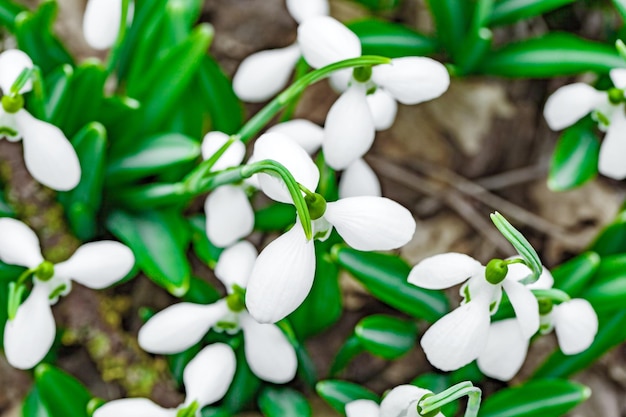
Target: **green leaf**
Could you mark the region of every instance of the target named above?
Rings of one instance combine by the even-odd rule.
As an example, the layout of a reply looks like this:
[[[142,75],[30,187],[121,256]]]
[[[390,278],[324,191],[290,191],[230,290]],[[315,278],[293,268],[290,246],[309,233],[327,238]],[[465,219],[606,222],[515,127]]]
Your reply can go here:
[[[237,368],[232,382],[227,393],[222,401],[222,405],[226,410],[232,414],[238,413],[248,405],[254,398],[261,387],[261,382],[257,376],[253,374],[246,360],[243,345],[238,349],[236,349],[236,358]]]
[[[188,363],[199,353],[202,348],[202,343],[200,342],[181,352],[171,355],[166,356],[170,371],[178,387],[183,387],[183,378],[184,370]]]
[[[582,298],[586,299],[591,303],[598,314],[624,309],[623,308],[626,302],[626,254],[607,256],[602,259],[595,275],[596,279],[583,293]]]
[[[39,6],[35,12],[25,11],[19,14],[15,20],[15,24],[14,33],[17,39],[19,48],[28,54],[35,64],[40,67],[44,75],[63,64],[73,64],[73,60],[71,56],[59,41],[53,34],[53,26],[56,15],[58,11],[58,6],[56,0],[44,0]]]
[[[388,11],[393,9],[397,7],[399,3],[399,0],[354,0],[373,11]]]
[[[587,368],[596,361],[608,351],[626,340],[626,311],[619,311],[610,316],[600,317],[599,330],[592,344],[587,350],[575,355],[565,355],[559,350],[553,353],[540,368],[535,371],[533,378],[537,379],[546,378],[566,378]]]
[[[21,5],[20,5],[8,0],[2,0],[0,3],[0,25],[5,26],[10,32],[14,31],[15,27],[15,19],[19,14],[27,9]]]
[[[335,263],[330,260],[324,249],[320,245],[316,245],[316,267],[314,280],[312,288],[305,300],[289,317],[289,319],[299,339],[302,340],[319,333],[332,325],[340,318],[342,311],[342,299],[338,279],[339,271]]]
[[[593,72],[604,74],[614,68],[626,68],[626,63],[618,54],[613,46],[590,41],[578,37],[567,33],[550,33],[541,37],[526,40],[508,45],[487,55],[477,70],[482,73],[510,77],[527,77],[542,78],[580,74],[586,72]]]
[[[293,328],[288,320],[282,320],[276,323],[283,332],[292,346],[294,347],[298,361],[298,377],[306,383],[312,388],[318,380],[315,366],[305,346],[297,337]]]
[[[626,0],[612,0],[613,3],[618,12],[623,20],[626,20]]]
[[[16,215],[15,211],[13,208],[6,199],[6,197],[4,193],[0,192],[0,217],[15,217]]]
[[[626,252],[626,211],[621,211],[613,222],[603,229],[591,245],[588,250],[596,252],[600,256],[602,257]]]
[[[415,323],[390,316],[382,315],[371,315],[361,320],[355,328],[355,334],[365,349],[375,355],[389,360],[401,357],[414,347],[418,335]]]
[[[107,185],[112,186],[159,174],[167,170],[195,160],[201,155],[201,147],[195,139],[178,133],[167,133],[154,135],[139,141],[124,155],[112,158],[107,167]]]
[[[0,345],[3,344],[4,330],[8,317],[9,289],[8,291],[9,283],[17,280],[21,273],[25,271],[25,268],[12,265],[8,265],[0,261]]]
[[[267,387],[260,392],[258,401],[259,407],[265,417],[308,417],[312,415],[311,408],[305,397],[300,393],[290,388]]]
[[[71,93],[69,89],[71,77],[72,79],[74,72],[73,66],[66,64],[60,66],[44,78],[44,88],[46,92],[45,115],[44,120],[49,121],[55,117],[55,112],[58,112],[62,107],[62,103],[68,100],[66,96]]]
[[[365,19],[348,24],[348,28],[355,32],[360,39],[364,55],[379,55],[393,58],[411,56],[419,56],[430,55],[436,52],[437,44],[435,40],[399,24],[373,19]]]
[[[596,252],[585,252],[553,269],[551,272],[555,281],[554,287],[564,291],[573,297],[578,296],[594,276],[600,264],[600,258]]]
[[[382,301],[403,312],[417,318],[422,318],[431,323],[434,322],[447,313],[449,308],[447,299],[443,292],[423,289],[407,283],[407,278],[411,268],[401,259],[394,255],[389,255],[370,252],[362,252],[349,248],[341,247],[334,251],[334,256],[339,265],[350,273],[367,288],[370,293]]]
[[[284,230],[295,223],[296,213],[295,207],[291,204],[273,203],[255,212],[255,229],[261,231],[273,231]]]
[[[216,265],[223,248],[218,248],[209,241],[206,232],[206,217],[203,215],[196,215],[188,219],[191,229],[192,237],[191,235],[193,249],[197,257],[213,270]]]
[[[565,130],[558,141],[552,157],[548,179],[548,187],[553,191],[565,191],[582,185],[588,181],[596,177],[598,173],[598,164],[600,145],[599,141],[592,127],[585,123],[577,123],[577,124]]]
[[[353,333],[344,343],[336,354],[329,370],[329,374],[332,378],[341,371],[358,355],[364,352],[364,348],[359,339]]]
[[[189,240],[189,234],[186,226],[180,214],[172,211],[147,211],[140,213],[133,213],[117,210],[109,215],[106,224],[113,234],[133,250],[137,263],[149,278],[175,296],[179,297],[186,293],[189,287],[191,268],[186,257],[186,250]]]
[[[316,384],[316,390],[319,396],[323,399],[334,409],[345,416],[345,405],[350,402],[360,399],[368,399],[379,403],[379,399],[377,395],[371,391],[359,385],[350,382],[338,380],[325,380]]]
[[[498,0],[495,4],[489,20],[489,24],[494,26],[512,23],[520,20],[525,19],[543,14],[573,2],[576,0]]]
[[[22,408],[22,417],[52,417],[45,407],[43,403],[39,394],[36,385],[30,391],[24,401]]]
[[[44,364],[39,364],[35,370],[35,385],[40,397],[50,415],[56,417],[87,417],[87,405],[92,397],[88,391],[78,380],[61,370],[50,365]]]
[[[203,279],[193,276],[191,276],[189,289],[182,298],[183,301],[198,304],[210,304],[215,302],[222,298],[222,296],[216,288]]]
[[[96,217],[101,204],[102,192],[104,177],[104,169],[107,141],[106,131],[102,125],[94,122],[87,125],[72,138],[72,143],[76,150],[82,170],[80,182],[73,190],[66,192],[59,192],[58,197],[67,214],[72,231],[80,240],[92,240],[98,232],[98,226]]]
[[[448,53],[449,52],[453,58],[459,53],[467,32],[470,20],[470,2],[463,0],[428,0],[427,3],[434,21],[438,40]]]
[[[411,384],[421,388],[429,390],[436,394],[447,389],[453,384],[449,375],[438,374],[434,373],[424,373],[414,379]],[[459,401],[454,401],[447,404],[441,409],[443,416],[455,416],[460,408]]]
[[[477,416],[481,417],[559,417],[591,396],[591,389],[581,384],[563,380],[541,380],[529,382],[523,385],[498,391],[483,402]]]

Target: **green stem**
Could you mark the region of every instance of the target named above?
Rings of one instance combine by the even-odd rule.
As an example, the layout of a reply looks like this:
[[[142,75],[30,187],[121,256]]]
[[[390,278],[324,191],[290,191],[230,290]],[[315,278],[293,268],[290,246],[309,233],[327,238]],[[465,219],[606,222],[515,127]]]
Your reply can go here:
[[[438,394],[426,397],[418,402],[419,414],[426,415],[440,409],[447,404],[464,396],[468,396],[468,403],[464,417],[477,417],[481,399],[481,390],[468,381],[464,381],[451,387],[444,391]]]
[[[535,289],[531,290],[535,297],[540,298],[546,298],[556,302],[561,303],[566,302],[571,300],[571,298],[568,294],[561,290],[552,288],[554,289]]]
[[[20,91],[26,84],[31,78],[33,70],[32,68],[24,68],[18,76],[10,88],[10,91],[6,93],[12,96],[20,95]]]
[[[204,161],[188,174],[183,181],[188,189],[192,190],[197,188],[202,179],[209,175],[212,168],[223,154],[227,151],[231,144],[240,139],[237,135],[233,135],[208,159]]]
[[[126,35],[128,15],[130,0],[122,0],[122,11],[119,31],[115,42],[109,54],[106,69],[107,73],[111,73],[115,68],[119,59],[121,51],[121,47],[124,41]]]

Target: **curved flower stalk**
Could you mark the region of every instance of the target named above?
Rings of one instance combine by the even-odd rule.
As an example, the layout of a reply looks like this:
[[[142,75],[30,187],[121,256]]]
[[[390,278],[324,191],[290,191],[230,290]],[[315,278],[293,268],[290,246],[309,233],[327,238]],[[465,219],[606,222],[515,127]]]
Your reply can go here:
[[[33,231],[22,222],[4,217],[0,221],[0,260],[8,264],[18,265],[29,268],[22,276],[18,283],[20,287],[10,303],[9,319],[4,330],[4,348],[7,359],[12,366],[22,369],[30,369],[42,360],[53,344],[56,329],[50,306],[55,303],[61,295],[66,295],[71,289],[71,282],[75,281],[90,288],[101,289],[109,286],[129,273],[134,264],[134,256],[130,249],[119,242],[109,241],[94,242],[83,245],[67,260],[55,265],[43,259],[37,237]],[[19,296],[23,290],[24,281],[33,274],[33,289],[23,304],[19,305]]]
[[[406,57],[391,60],[390,64],[358,68],[353,71],[344,70],[331,74],[331,83],[343,93],[331,108],[326,118],[323,148],[327,164],[335,169],[344,169],[367,152],[372,146],[376,130],[388,129],[395,119],[397,108],[397,101],[403,104],[415,104],[436,98],[446,91],[450,81],[448,72],[442,64],[429,58],[421,57]],[[338,61],[361,56],[361,46],[358,37],[346,27],[335,19],[325,16],[318,16],[305,21],[298,29],[298,39],[304,58],[313,68],[319,68]]]
[[[309,183],[301,183],[313,222],[314,238],[324,239],[329,235],[334,227],[347,244],[356,249],[366,251],[395,249],[407,243],[413,236],[416,225],[411,213],[405,208],[393,201],[385,198],[364,196],[341,199],[335,202],[326,202],[321,196],[310,191],[316,189],[319,176],[317,169],[309,158],[310,163],[300,166],[304,171],[300,177],[310,179]],[[262,251],[253,268],[246,293],[246,305],[251,315],[258,321],[264,323],[274,323],[282,319],[292,312],[304,301],[312,286],[315,270],[315,252],[312,240],[307,240],[299,220],[290,230],[272,242]],[[283,141],[271,140],[256,141],[254,154],[259,156],[282,153],[285,161],[308,157],[303,150],[287,138]],[[289,202],[283,183],[262,173],[259,178],[262,190],[270,197],[278,201]]]
[[[70,142],[59,128],[51,124],[35,118],[29,112],[23,108],[24,102],[22,95],[32,89],[31,77],[23,78],[33,67],[33,63],[29,56],[22,51],[13,49],[0,53],[0,88],[4,94],[0,111],[0,137],[4,136],[10,141],[23,140],[24,156],[25,163],[29,172],[38,182],[55,190],[66,191],[74,188],[79,183],[81,175],[81,169],[77,155]]]
[[[520,260],[499,261],[493,259],[486,268],[473,258],[459,253],[446,253],[424,259],[411,270],[408,280],[411,284],[428,289],[444,289],[465,282],[461,289],[463,300],[460,307],[440,319],[427,330],[420,343],[428,359],[433,366],[445,371],[455,370],[477,359],[485,349],[491,321],[490,316],[497,311],[502,295],[502,290],[506,291],[515,312],[521,338],[527,340],[539,330],[540,322],[538,301],[528,287],[518,281],[526,277],[509,272],[506,265]]]
[[[180,352],[198,343],[211,328],[233,332],[242,331],[244,336],[244,348],[246,359],[253,373],[261,379],[274,383],[285,383],[294,378],[297,368],[297,360],[295,350],[281,330],[275,324],[260,324],[249,315],[243,304],[243,293],[257,255],[256,250],[252,244],[246,241],[242,241],[225,250],[221,255],[215,269],[215,274],[226,287],[229,295],[213,304],[203,305],[188,303],[179,303],[165,309],[151,318],[139,331],[139,344],[145,350],[153,353],[170,354]],[[231,380],[223,382],[228,386]]]
[[[251,55],[243,60],[233,78],[233,89],[240,99],[250,102],[262,102],[268,100],[282,90],[287,84],[297,62],[301,55],[300,48],[296,42],[286,47],[258,52]],[[329,11],[328,0],[287,0],[287,9],[294,19],[300,24],[310,18],[321,15],[327,15]]]
[[[88,45],[97,50],[104,50],[113,46],[118,38],[123,17],[123,0],[88,0],[83,19],[83,34]],[[134,2],[129,2],[126,21],[129,25],[133,18]]]
[[[200,417],[202,408],[218,401],[225,395],[236,370],[235,355],[231,347],[223,343],[216,343],[204,348],[188,363],[183,372],[183,380],[186,391],[186,400],[176,409],[166,409],[145,398],[131,398],[115,400],[102,405],[93,413],[93,417]]]
[[[598,318],[593,308],[588,301],[581,299],[572,299],[553,306],[553,300],[543,298],[540,304],[541,321],[540,334],[546,334],[555,329],[559,346],[564,354],[571,355],[579,353],[587,349],[593,341],[598,329]],[[525,338],[516,319],[506,319],[490,324],[486,345],[482,353],[477,358],[478,367],[487,376],[504,381],[512,379],[517,373],[525,361],[529,344],[529,339]],[[542,274],[537,282],[528,286],[534,289],[550,289],[553,284],[553,278],[545,266]],[[531,272],[522,264],[510,265],[510,273],[522,279]]]
[[[607,132],[601,145],[599,157],[598,168],[600,173],[611,178],[619,180],[626,178],[626,166],[623,162],[622,156],[626,151],[626,141],[623,136],[626,131],[626,110],[624,104],[626,100],[624,92],[626,88],[626,69],[612,69],[609,75],[615,87],[605,91],[599,91],[584,83],[576,83],[564,86],[555,91],[548,99],[544,108],[544,116],[549,127],[553,130],[561,130],[573,124],[590,113],[597,122],[600,129]]]

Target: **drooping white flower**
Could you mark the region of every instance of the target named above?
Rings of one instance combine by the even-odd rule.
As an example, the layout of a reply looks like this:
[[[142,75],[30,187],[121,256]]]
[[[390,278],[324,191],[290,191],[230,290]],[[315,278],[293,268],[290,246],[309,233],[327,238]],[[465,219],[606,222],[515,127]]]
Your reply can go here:
[[[418,404],[425,396],[434,394],[430,391],[413,385],[400,385],[391,390],[384,398],[380,406],[380,417],[422,417],[418,410]],[[434,417],[446,417],[441,413],[437,413]]]
[[[50,305],[56,302],[59,296],[67,294],[71,289],[71,281],[75,281],[90,288],[101,289],[109,286],[124,277],[133,268],[134,258],[132,251],[122,243],[111,241],[101,241],[84,244],[66,261],[56,264],[45,279],[38,278],[36,271],[33,280],[33,289],[27,299],[20,305],[14,318],[7,322],[4,333],[4,346],[7,359],[12,366],[22,369],[30,369],[42,360],[52,345],[56,331]],[[3,217],[0,221],[0,260],[8,264],[19,265],[34,270],[44,263],[37,237],[33,231],[21,221]]]
[[[122,0],[88,0],[83,18],[83,33],[88,45],[95,49],[100,50],[108,49],[113,46],[118,36],[120,29],[122,17]],[[130,1],[128,10],[126,22],[128,26],[132,22],[134,11],[134,2]]]
[[[375,401],[364,399],[360,399],[349,402],[345,406],[345,411],[346,417],[380,417],[380,407]]]
[[[261,102],[270,99],[285,87],[301,54],[298,44],[294,43],[287,47],[257,52],[244,59],[237,70],[233,79],[233,89],[240,99],[250,102]],[[299,23],[316,16],[328,14],[329,10],[328,0],[288,0],[287,8],[294,19]]]
[[[626,132],[626,116],[623,96],[626,89],[626,69],[612,69],[610,73],[610,77],[615,87],[613,90],[619,97],[612,99],[611,91],[599,91],[584,83],[576,83],[559,88],[548,99],[544,108],[544,116],[549,127],[553,130],[560,130],[572,125],[591,112],[596,119],[601,129],[606,130],[606,135],[601,145],[599,158],[598,169],[601,174],[619,180],[626,178],[626,166],[623,162],[622,155],[626,154],[626,141],[623,137]]]
[[[171,354],[180,352],[198,343],[211,328],[218,328],[226,326],[228,331],[234,331],[241,328],[244,336],[244,349],[246,360],[254,374],[264,380],[274,383],[285,383],[294,378],[297,368],[297,360],[294,348],[279,328],[273,324],[261,324],[254,320],[241,305],[232,310],[227,297],[212,304],[204,305],[189,303],[180,303],[169,307],[153,316],[140,330],[138,338],[140,346],[145,350],[154,353]],[[215,269],[215,274],[226,287],[230,294],[245,288],[257,255],[256,249],[248,241],[241,241],[225,250],[221,255]]]
[[[5,108],[3,99],[3,104],[0,108],[0,128],[4,128],[5,135],[9,141],[23,140],[24,156],[26,166],[30,174],[40,183],[56,190],[65,191],[72,189],[80,182],[81,170],[78,158],[74,149],[62,131],[54,125],[34,118],[29,112],[22,108],[17,110]],[[19,50],[8,50],[0,53],[0,87],[5,95],[9,94],[12,86],[22,71],[33,66],[32,60],[23,52]],[[32,84],[29,80],[18,93],[22,94],[32,90]],[[11,129],[11,133],[5,128]]]
[[[429,58],[421,57],[394,58],[391,63],[373,67],[371,76],[367,74],[363,80],[351,75],[351,70],[342,70],[331,75],[331,84],[344,93],[331,108],[326,120],[323,148],[328,165],[335,169],[344,169],[370,149],[374,139],[375,131],[389,128],[395,118],[397,107],[396,101],[405,104],[415,104],[438,97],[446,91],[449,85],[449,74],[443,65]],[[318,68],[346,59],[360,57],[361,47],[358,37],[340,22],[328,16],[318,16],[305,21],[298,29],[298,40],[304,57],[311,66]]]
[[[236,369],[235,354],[229,345],[222,343],[215,343],[204,348],[188,363],[183,372],[183,380],[186,390],[186,398],[183,404],[174,409],[166,409],[145,398],[130,398],[111,401],[98,408],[94,413],[93,417],[176,417],[179,410],[191,406],[195,401],[198,407],[196,415],[200,415],[199,410],[205,406],[220,400],[225,395],[232,380]]]
[[[539,328],[540,320],[537,300],[528,287],[518,282],[519,276],[515,274],[507,274],[500,283],[492,284],[485,278],[485,268],[476,260],[466,255],[458,253],[447,253],[426,258],[415,266],[409,274],[408,281],[417,286],[429,289],[444,289],[467,281],[460,290],[464,300],[462,305],[433,324],[422,337],[421,344],[430,363],[434,366],[445,371],[458,369],[476,359],[486,347],[490,324],[490,316],[497,311],[502,294],[502,289],[506,292],[513,307],[523,337],[528,340]]]

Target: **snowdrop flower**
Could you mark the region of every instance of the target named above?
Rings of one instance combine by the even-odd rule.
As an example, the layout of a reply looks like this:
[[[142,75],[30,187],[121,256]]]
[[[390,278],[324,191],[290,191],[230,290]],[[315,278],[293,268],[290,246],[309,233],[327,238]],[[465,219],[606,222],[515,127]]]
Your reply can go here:
[[[445,371],[455,370],[478,358],[485,348],[490,326],[490,316],[497,311],[503,290],[507,293],[515,312],[522,337],[527,340],[539,329],[540,321],[537,300],[528,286],[518,283],[519,275],[508,273],[506,269],[501,270],[502,260],[493,260],[485,267],[469,256],[458,253],[446,253],[424,259],[411,270],[407,281],[417,286],[429,289],[441,289],[448,288],[466,281],[461,288],[461,294],[464,299],[462,305],[433,324],[424,335],[421,341],[421,345],[428,359],[433,366]]]
[[[122,17],[122,0],[88,0],[83,19],[83,33],[88,45],[97,50],[103,50],[112,47],[117,39],[120,29]],[[128,8],[127,25],[132,22],[134,10],[134,3],[131,1]]]
[[[178,303],[154,315],[139,331],[139,344],[145,350],[153,353],[170,354],[180,352],[198,343],[211,328],[224,329],[230,332],[242,329],[244,336],[244,348],[246,359],[253,373],[263,380],[275,383],[285,383],[294,378],[297,368],[297,360],[295,350],[281,330],[275,324],[260,324],[247,313],[243,304],[243,292],[257,256],[256,250],[252,244],[246,241],[242,241],[227,249],[221,254],[215,269],[215,274],[228,289],[230,295],[212,304],[204,305],[189,303]]]
[[[290,230],[269,244],[261,253],[254,265],[246,293],[246,305],[251,315],[258,321],[264,323],[275,323],[290,314],[304,301],[312,286],[315,270],[315,252],[312,240],[307,240],[299,219]],[[309,191],[306,197],[313,222],[314,237],[325,239],[334,227],[348,245],[358,250],[370,251],[395,249],[407,243],[413,236],[416,225],[411,213],[399,204],[386,198],[366,196],[341,199],[335,202],[325,202],[320,196]],[[305,182],[298,181],[309,190],[315,190],[319,179],[319,172],[304,150],[285,137],[283,140],[260,139],[255,145],[255,155],[279,155],[282,163],[294,165],[294,161],[305,161],[308,157],[308,163],[300,162],[287,169],[300,171],[297,178],[302,178]],[[281,181],[266,174],[260,174],[259,179],[262,189],[269,197],[281,202],[292,202],[290,197]]]
[[[567,355],[577,354],[587,349],[593,341],[598,329],[598,317],[589,302],[583,299],[573,299],[554,306],[549,299],[540,304],[541,321],[540,334],[547,334],[554,328],[561,351]],[[506,319],[491,324],[487,338],[486,346],[477,359],[478,368],[487,376],[507,382],[515,376],[525,361],[530,340],[523,335],[517,319]],[[553,278],[545,266],[538,281],[527,286],[533,289],[550,289],[553,284]],[[530,273],[529,269],[520,264],[515,264],[512,272],[522,278]]]
[[[598,169],[600,173],[611,178],[620,180],[626,178],[626,166],[623,162],[622,156],[626,151],[626,141],[623,137],[626,132],[626,117],[624,104],[625,100],[624,93],[626,86],[626,69],[612,69],[610,73],[610,77],[615,87],[606,91],[599,91],[584,83],[576,83],[564,86],[555,91],[547,100],[544,110],[544,116],[549,127],[553,130],[560,130],[572,125],[590,113],[598,122],[601,129],[606,131],[606,135],[601,145],[599,157]]]
[[[0,260],[8,264],[24,266],[33,274],[33,290],[17,311],[14,317],[8,320],[4,333],[4,348],[7,359],[12,366],[22,369],[30,369],[42,360],[53,344],[56,329],[50,306],[55,303],[60,295],[66,295],[71,290],[71,281],[75,281],[90,288],[101,289],[109,286],[129,273],[135,263],[132,251],[121,243],[110,241],[103,241],[84,244],[67,260],[55,265],[43,259],[37,237],[33,231],[22,222],[9,218],[1,218],[0,223]]]
[[[335,169],[344,169],[367,152],[372,145],[376,130],[382,130],[390,127],[394,120],[397,108],[396,101],[405,104],[415,104],[436,98],[445,92],[449,85],[449,74],[443,65],[429,58],[421,57],[394,58],[391,63],[370,68],[358,68],[353,71],[345,70],[337,72],[331,76],[331,82],[335,87],[344,92],[331,108],[326,118],[323,148],[327,164]],[[303,56],[312,67],[319,68],[343,60],[361,56],[361,45],[357,36],[337,20],[327,16],[318,16],[305,21],[298,29],[298,40]]]
[[[345,407],[346,417],[420,417],[423,415],[418,412],[418,403],[426,396],[434,395],[431,391],[412,385],[400,385],[391,390],[384,398],[380,405],[371,400],[361,399],[350,402]],[[437,413],[432,417],[445,417],[442,413]]]
[[[5,136],[9,141],[17,141],[23,138],[24,156],[26,166],[31,175],[42,184],[59,191],[66,191],[74,188],[80,180],[81,170],[76,152],[62,131],[54,125],[34,118],[28,111],[23,108],[23,99],[21,95],[32,89],[32,84],[29,80],[19,91],[12,91],[12,87],[24,69],[33,68],[33,62],[25,53],[19,50],[8,50],[0,53],[0,88],[4,94],[0,108],[0,134]]]
[[[250,102],[262,102],[271,98],[285,87],[301,54],[299,45],[295,43],[283,48],[275,49],[258,52],[251,55],[242,61],[233,79],[233,89],[240,99]],[[328,0],[287,0],[287,7],[290,14],[300,24],[312,17],[329,14]]]
[[[93,417],[177,417],[182,410],[186,410],[191,413],[187,415],[201,416],[200,410],[204,407],[220,400],[226,393],[236,371],[235,355],[231,347],[223,343],[216,343],[202,349],[187,365],[183,372],[183,380],[186,391],[186,399],[177,409],[166,409],[145,398],[130,398],[111,401],[101,406],[94,412]]]

